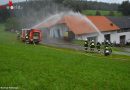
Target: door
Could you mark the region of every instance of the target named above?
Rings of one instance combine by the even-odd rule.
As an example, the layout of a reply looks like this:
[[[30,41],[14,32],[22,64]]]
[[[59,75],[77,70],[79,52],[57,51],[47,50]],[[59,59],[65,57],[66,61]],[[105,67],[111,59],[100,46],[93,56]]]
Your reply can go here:
[[[60,30],[58,28],[57,30],[53,30],[53,38],[59,38],[57,39],[61,38]]]
[[[126,37],[127,36],[123,35],[121,36],[120,37],[120,45],[124,46],[125,44]]]
[[[111,41],[109,40],[111,40],[110,35],[111,34],[105,34],[104,36],[105,40]]]
[[[60,30],[58,28],[57,33],[58,37],[56,38],[61,38]]]

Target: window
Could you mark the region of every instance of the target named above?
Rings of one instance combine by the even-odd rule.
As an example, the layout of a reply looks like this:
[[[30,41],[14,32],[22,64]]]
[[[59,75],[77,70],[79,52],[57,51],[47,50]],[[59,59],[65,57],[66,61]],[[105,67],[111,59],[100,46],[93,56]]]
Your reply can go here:
[[[89,37],[87,38],[89,42],[90,41],[95,40],[93,41],[97,42],[97,36],[93,36],[95,37]]]
[[[34,32],[33,36],[39,36],[39,32]]]

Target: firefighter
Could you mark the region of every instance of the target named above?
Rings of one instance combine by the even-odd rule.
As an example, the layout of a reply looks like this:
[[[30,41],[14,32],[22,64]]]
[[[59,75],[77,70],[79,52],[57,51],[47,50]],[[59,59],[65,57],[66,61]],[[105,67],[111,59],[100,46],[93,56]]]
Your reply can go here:
[[[100,53],[101,46],[100,42],[97,42],[97,43],[96,47],[99,53]]]
[[[107,40],[105,41],[104,50],[104,55],[106,56],[111,54],[112,53],[112,49],[111,46],[112,46],[110,42]]]
[[[25,36],[25,43],[27,43],[28,45],[29,41],[29,37],[27,33]]]
[[[16,31],[17,35],[17,39],[19,40],[20,39],[20,35],[19,31]]]
[[[88,49],[88,40],[86,39],[84,43],[84,46],[86,52]]]
[[[105,45],[103,46],[108,47],[110,46],[110,42],[107,40],[105,40]]]
[[[104,55],[107,56],[111,54],[110,48],[107,46],[105,46],[104,51]]]
[[[90,43],[90,50],[93,51],[94,51],[95,45],[95,44],[93,39]]]

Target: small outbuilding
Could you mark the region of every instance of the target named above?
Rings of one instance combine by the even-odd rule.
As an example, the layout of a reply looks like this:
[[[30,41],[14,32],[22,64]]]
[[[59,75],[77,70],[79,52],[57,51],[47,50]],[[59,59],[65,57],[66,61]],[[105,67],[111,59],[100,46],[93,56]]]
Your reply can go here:
[[[120,28],[117,32],[116,37],[117,37],[116,42],[118,44],[124,45],[125,44],[129,44],[130,42],[130,17],[126,16],[122,17],[106,17],[110,20]]]

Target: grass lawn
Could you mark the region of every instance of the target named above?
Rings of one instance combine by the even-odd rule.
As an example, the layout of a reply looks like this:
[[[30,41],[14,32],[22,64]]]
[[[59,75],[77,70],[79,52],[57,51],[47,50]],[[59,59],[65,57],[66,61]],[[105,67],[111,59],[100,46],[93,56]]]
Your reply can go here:
[[[85,54],[81,52],[69,50],[55,48],[42,45],[32,46],[34,45],[26,45],[16,40],[16,36],[12,33],[2,31],[4,29],[3,25],[0,25],[0,87],[19,87],[19,90],[130,90],[130,57],[116,55],[116,56],[105,57],[101,55],[93,54]]]
[[[92,16],[96,15],[96,10],[83,10],[82,13],[86,15],[90,15],[88,16],[92,15]],[[102,16],[108,16],[110,11],[100,10],[98,11],[100,12]],[[114,11],[114,13],[115,15],[113,16],[122,16],[122,13],[117,11]]]

